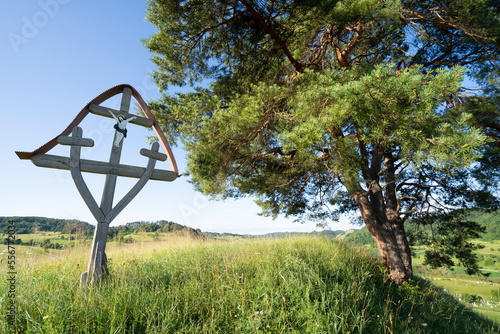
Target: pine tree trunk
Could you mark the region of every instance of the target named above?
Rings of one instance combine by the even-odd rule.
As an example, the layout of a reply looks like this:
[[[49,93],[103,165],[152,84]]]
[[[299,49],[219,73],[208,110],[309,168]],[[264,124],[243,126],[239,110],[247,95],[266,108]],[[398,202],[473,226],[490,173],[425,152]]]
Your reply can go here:
[[[375,204],[370,202],[366,193],[357,193],[355,198],[366,226],[376,242],[379,250],[381,261],[386,267],[388,271],[389,279],[398,286],[412,278],[413,273],[412,266],[410,248],[407,240],[402,221],[397,216],[393,220],[389,220],[386,215],[380,214],[375,214],[381,211]]]

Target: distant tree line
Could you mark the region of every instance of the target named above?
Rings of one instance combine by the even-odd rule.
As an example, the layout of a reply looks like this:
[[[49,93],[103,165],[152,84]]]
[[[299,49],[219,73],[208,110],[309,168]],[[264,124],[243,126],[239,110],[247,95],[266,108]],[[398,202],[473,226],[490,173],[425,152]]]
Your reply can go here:
[[[20,238],[16,238],[15,241],[15,245],[36,246],[43,247],[41,248],[48,249],[62,249],[63,247],[64,246],[57,242],[53,243],[49,238],[42,240],[35,241],[32,239],[25,241],[24,240]],[[7,238],[1,238],[0,240],[0,244],[6,245],[9,244]]]
[[[355,244],[362,245],[369,245],[376,246],[376,243],[366,227],[356,230],[347,236],[345,239]]]
[[[15,221],[16,234],[31,234],[41,232],[58,232],[70,234],[74,234],[83,233],[91,236],[95,227],[89,224],[89,223],[77,220],[63,219],[41,217],[29,216],[24,217],[20,216],[13,216],[11,217],[0,217],[0,234],[7,234],[8,232],[9,221],[11,220]]]
[[[7,244],[5,237],[8,233],[9,220],[14,220],[16,228],[16,235],[31,234],[49,232],[57,232],[67,234],[77,234],[87,238],[92,238],[94,232],[95,226],[83,221],[41,217],[22,217],[17,216],[13,217],[0,217],[0,234],[4,236],[0,241],[0,243]],[[155,222],[145,221],[140,221],[130,222],[123,225],[113,226],[108,229],[108,237],[113,238],[122,237],[140,232],[153,232],[160,233],[183,232],[195,237],[203,236],[201,230],[184,226],[171,221],[160,220]],[[16,239],[18,244],[33,245],[32,241],[25,242],[24,244],[18,236]],[[49,245],[48,248],[61,248],[49,242],[43,242]],[[132,239],[128,239],[123,241],[125,242]]]
[[[170,221],[162,220],[152,222],[148,221],[140,221],[130,222],[123,225],[113,226],[108,229],[108,237],[113,238],[117,237],[119,234],[124,236],[141,232],[157,232],[161,233],[184,232],[195,237],[200,237],[203,235],[201,230],[192,228]]]

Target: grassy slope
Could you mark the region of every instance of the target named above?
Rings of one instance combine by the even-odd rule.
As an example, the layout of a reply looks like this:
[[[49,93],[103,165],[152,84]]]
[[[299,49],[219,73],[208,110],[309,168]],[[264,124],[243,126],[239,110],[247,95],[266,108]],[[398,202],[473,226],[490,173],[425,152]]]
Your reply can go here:
[[[419,287],[396,288],[388,283],[375,258],[338,241],[317,237],[295,237],[287,239],[252,239],[233,242],[218,242],[166,237],[163,241],[109,247],[110,277],[98,287],[79,289],[76,282],[87,260],[88,248],[52,252],[35,258],[21,247],[16,251],[19,258],[17,284],[17,331],[37,333],[129,333],[348,333],[498,333],[499,328],[460,304],[447,294],[423,280],[418,280]],[[0,285],[0,295],[5,303],[7,284],[3,281]],[[12,328],[1,321],[0,333],[13,333]],[[2,266],[1,277],[5,277]]]

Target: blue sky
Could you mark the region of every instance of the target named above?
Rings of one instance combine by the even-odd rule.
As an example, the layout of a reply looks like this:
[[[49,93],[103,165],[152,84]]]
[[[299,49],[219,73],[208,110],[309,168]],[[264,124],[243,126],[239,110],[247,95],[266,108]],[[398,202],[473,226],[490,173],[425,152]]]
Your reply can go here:
[[[4,0],[0,6],[0,62],[1,66],[0,89],[2,104],[0,135],[2,142],[0,146],[0,216],[40,216],[83,220],[95,224],[94,219],[76,189],[68,171],[36,167],[28,160],[19,160],[13,151],[32,151],[61,132],[87,103],[102,92],[118,84],[126,83],[135,87],[146,101],[160,97],[158,91],[148,75],[154,68],[149,51],[140,42],[155,32],[154,28],[146,19],[146,0],[126,1],[106,1],[46,0],[34,1]],[[114,221],[113,225],[139,220],[169,220],[205,231],[258,234],[279,231],[307,231],[320,230],[314,223],[298,224],[289,219],[279,218],[275,220],[257,215],[259,209],[251,199],[212,201],[195,191],[183,176],[173,182],[149,181],[140,193]],[[111,119],[90,115],[82,122],[83,136],[93,138],[96,144],[92,149],[84,149],[81,155],[87,159],[107,161],[112,143],[113,123]],[[153,134],[138,126],[129,125],[121,162],[145,167],[147,159],[139,155],[140,148],[149,147],[146,136]],[[98,204],[100,200],[104,176],[86,173],[84,177]],[[115,203],[134,185],[135,179],[119,178],[115,198]],[[181,173],[185,171],[185,152],[179,148],[173,150]],[[69,149],[59,145],[48,154],[69,156]],[[347,229],[353,227],[344,222],[329,225],[331,229]],[[116,107],[120,100],[116,98],[105,103],[110,107]],[[170,169],[166,161],[156,166],[162,169]]]

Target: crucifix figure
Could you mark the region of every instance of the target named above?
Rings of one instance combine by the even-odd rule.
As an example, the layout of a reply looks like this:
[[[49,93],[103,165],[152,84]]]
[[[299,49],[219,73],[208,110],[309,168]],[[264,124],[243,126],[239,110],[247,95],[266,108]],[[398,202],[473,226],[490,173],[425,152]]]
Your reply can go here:
[[[126,126],[128,122],[133,120],[137,118],[134,116],[128,119],[126,119],[121,115],[120,114],[117,118],[112,111],[108,110],[108,111],[111,115],[117,122],[113,127],[117,130],[116,137],[114,142],[114,146],[118,147],[121,141],[124,137],[126,138],[127,131]]]

